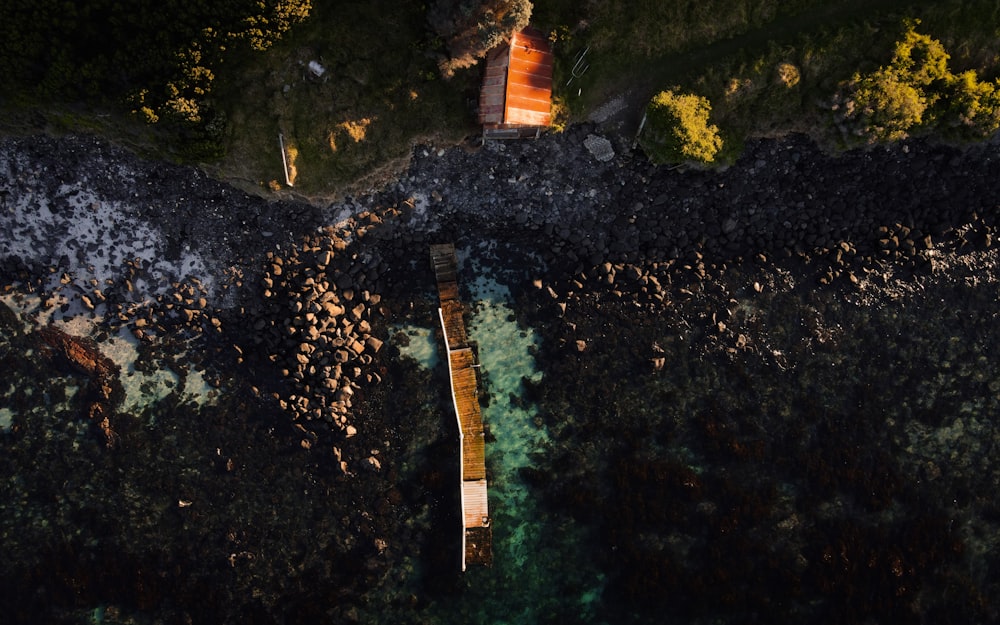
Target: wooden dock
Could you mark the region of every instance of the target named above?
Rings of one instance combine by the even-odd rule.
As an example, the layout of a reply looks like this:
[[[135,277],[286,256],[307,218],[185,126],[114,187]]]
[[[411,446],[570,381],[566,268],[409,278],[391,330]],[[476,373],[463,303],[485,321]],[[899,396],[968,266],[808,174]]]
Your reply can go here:
[[[460,485],[462,512],[462,571],[469,564],[492,565],[492,534],[489,516],[485,459],[485,438],[477,391],[477,358],[468,340],[464,325],[462,305],[458,297],[457,274],[457,260],[454,246],[450,244],[431,245],[430,254],[436,278],[440,302],[439,315],[446,348],[452,396],[459,429]]]

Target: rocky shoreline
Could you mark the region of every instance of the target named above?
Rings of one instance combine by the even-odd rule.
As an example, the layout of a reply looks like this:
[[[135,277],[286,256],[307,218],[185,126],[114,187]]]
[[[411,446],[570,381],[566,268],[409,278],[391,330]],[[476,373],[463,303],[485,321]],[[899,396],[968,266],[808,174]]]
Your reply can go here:
[[[448,516],[434,503],[448,478],[447,462],[423,458],[404,479],[403,460],[437,396],[415,372],[399,364],[391,326],[404,321],[427,322],[433,307],[433,276],[426,257],[429,243],[452,241],[510,286],[519,319],[543,333],[543,368],[600,387],[612,371],[663,372],[681,348],[730,362],[748,359],[779,370],[791,369],[811,352],[833,350],[846,332],[822,316],[796,318],[796,349],[776,349],[772,320],[788,293],[878,309],[929,284],[995,285],[1000,274],[995,240],[1000,196],[1000,144],[992,143],[956,148],[917,142],[840,155],[825,154],[803,136],[751,142],[738,162],[722,172],[655,168],[619,138],[610,138],[615,157],[600,161],[585,147],[602,128],[585,124],[537,141],[448,148],[416,147],[409,169],[389,186],[322,206],[243,194],[192,169],[144,161],[90,137],[7,139],[0,143],[0,290],[10,305],[35,297],[40,303],[8,316],[5,360],[12,363],[22,345],[18,323],[33,324],[35,334],[49,322],[95,321],[78,343],[46,330],[63,354],[102,344],[127,331],[152,362],[173,363],[180,352],[193,353],[214,387],[255,416],[232,419],[290,457],[291,473],[340,499],[321,521],[340,525],[304,561],[314,567],[333,556],[353,562],[337,578],[345,603],[335,609],[337,622],[356,619],[367,588],[410,579],[403,569],[436,544],[432,526]],[[122,438],[118,457],[143,444],[154,430],[137,424],[109,377],[113,365],[91,358],[102,366],[89,383],[108,390],[103,400],[77,406],[87,412],[99,405],[104,442]],[[222,425],[209,437],[219,445],[210,466],[221,477],[241,474],[236,431]],[[566,398],[532,390],[560,444],[571,446],[583,425],[567,425],[552,409]],[[699,480],[672,464],[655,475],[677,497]],[[5,444],[16,445],[34,430],[24,416],[14,416]],[[255,549],[228,545],[231,568],[251,563]],[[261,614],[279,611],[280,593],[259,590]],[[637,340],[619,346],[610,365],[608,349],[627,327]],[[737,435],[713,434],[713,445],[743,444]],[[305,603],[313,597],[304,581],[292,593]],[[301,618],[327,613],[327,607],[299,608]],[[540,489],[559,502],[566,494],[541,482]],[[101,596],[104,585],[91,581],[88,596]],[[447,438],[442,432],[423,443],[430,448]],[[11,404],[31,398],[8,394]]]
[[[9,242],[35,238],[33,250],[25,243],[4,246],[3,269],[8,281],[28,281],[58,291],[48,276],[59,273],[66,287],[84,291],[60,270],[69,263],[85,269],[101,251],[94,231],[83,237],[65,225],[43,237],[20,222],[28,218],[17,214],[18,182],[31,177],[33,191],[72,205],[81,191],[79,182],[102,203],[128,205],[117,219],[150,224],[162,235],[155,260],[126,259],[130,242],[119,236],[121,223],[111,228],[105,283],[83,293],[82,305],[140,303],[150,294],[134,284],[170,281],[176,292],[185,269],[201,270],[213,284],[192,284],[177,309],[191,312],[212,288],[217,309],[259,305],[276,258],[315,234],[313,248],[322,244],[342,275],[359,278],[359,289],[389,294],[408,290],[401,267],[422,269],[422,247],[433,240],[497,240],[537,257],[566,290],[581,276],[614,289],[626,286],[657,300],[657,284],[698,282],[728,266],[780,264],[790,259],[815,267],[819,285],[841,281],[887,285],[889,278],[928,275],[947,266],[949,254],[991,249],[995,242],[1000,157],[995,143],[955,148],[918,142],[840,155],[826,155],[805,137],[755,141],[736,164],[722,172],[656,168],[619,141],[614,159],[599,162],[583,146],[597,128],[582,126],[538,142],[494,143],[475,149],[417,147],[409,170],[389,187],[322,206],[252,197],[210,180],[196,170],[139,162],[126,152],[86,137],[38,138],[6,142],[3,233]],[[189,268],[168,264],[188,254],[197,256]],[[182,311],[192,325],[201,315]]]

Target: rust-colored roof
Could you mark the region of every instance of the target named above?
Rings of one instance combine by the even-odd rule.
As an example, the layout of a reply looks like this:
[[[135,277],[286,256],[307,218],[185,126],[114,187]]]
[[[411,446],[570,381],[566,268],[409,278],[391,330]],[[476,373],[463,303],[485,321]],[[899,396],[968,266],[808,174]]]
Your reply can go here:
[[[527,28],[513,35],[509,44],[487,55],[487,67],[480,95],[480,123],[486,125],[523,126],[548,126],[551,121],[551,104],[553,56],[548,42],[540,32],[531,28]]]

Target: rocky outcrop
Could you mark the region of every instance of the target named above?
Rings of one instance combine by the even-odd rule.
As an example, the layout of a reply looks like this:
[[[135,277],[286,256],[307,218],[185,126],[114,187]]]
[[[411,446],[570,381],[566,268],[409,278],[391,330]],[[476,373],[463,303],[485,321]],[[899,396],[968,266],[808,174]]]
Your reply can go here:
[[[119,367],[101,353],[95,342],[89,338],[72,336],[53,326],[48,326],[37,330],[36,335],[40,350],[54,365],[69,369],[73,372],[87,377],[88,381],[85,391],[86,415],[99,430],[107,447],[112,448],[118,444],[119,438],[113,425],[116,414],[116,408],[124,394],[119,378]]]
[[[320,606],[312,620],[331,619],[320,589],[339,588],[336,618],[347,615],[383,574],[398,575],[400,590],[414,587],[406,559],[451,552],[428,511],[447,510],[449,440],[403,459],[400,452],[429,444],[413,431],[431,432],[440,424],[403,404],[433,405],[437,396],[416,382],[378,386],[386,356],[384,314],[410,311],[431,295],[426,240],[452,240],[480,261],[494,245],[496,265],[508,269],[518,310],[543,337],[536,359],[554,383],[533,391],[559,455],[550,454],[564,492],[585,524],[606,517],[616,551],[602,560],[626,574],[609,578],[609,589],[636,589],[638,597],[712,601],[725,586],[704,580],[762,579],[793,587],[846,588],[850,597],[891,596],[898,590],[895,559],[935,572],[951,547],[956,489],[965,493],[965,475],[986,474],[969,492],[989,492],[988,419],[957,419],[944,436],[925,430],[939,448],[895,474],[881,454],[921,444],[924,429],[897,440],[868,436],[889,429],[883,407],[926,408],[927,418],[948,419],[966,409],[965,397],[995,398],[997,391],[975,349],[947,356],[952,368],[986,389],[972,395],[954,393],[949,372],[928,388],[907,384],[905,375],[866,375],[846,415],[829,410],[841,395],[812,396],[846,374],[844,365],[797,372],[761,403],[767,385],[723,358],[685,368],[688,352],[756,350],[779,373],[807,351],[826,352],[866,327],[862,362],[889,364],[945,354],[951,334],[919,351],[903,319],[865,327],[883,306],[870,307],[841,326],[823,321],[819,296],[787,318],[773,317],[793,308],[780,292],[793,280],[803,299],[828,285],[851,297],[890,275],[940,274],[966,250],[995,249],[998,166],[995,144],[965,150],[916,144],[833,158],[800,138],[751,142],[741,160],[721,173],[654,168],[618,140],[608,161],[595,160],[583,143],[598,128],[580,127],[533,142],[492,144],[473,151],[417,148],[411,170],[387,188],[323,208],[245,198],[192,171],[141,163],[89,140],[30,139],[16,149],[37,156],[9,165],[0,180],[13,208],[24,188],[46,184],[48,199],[81,177],[121,210],[102,212],[62,200],[51,204],[61,230],[23,235],[24,209],[1,211],[5,241],[31,241],[31,250],[3,255],[2,277],[48,297],[56,281],[77,298],[63,314],[108,315],[132,328],[144,346],[181,335],[188,358],[220,347],[246,365],[225,373],[263,387],[288,414],[297,454],[291,455],[274,411],[248,400],[197,411],[173,410],[178,422],[144,429],[147,447],[131,446],[133,479],[123,484],[118,463],[94,464],[97,489],[77,488],[71,462],[38,462],[35,448],[11,438],[10,452],[22,452],[19,473],[38,469],[30,488],[57,497],[23,496],[11,478],[11,511],[32,508],[56,533],[20,532],[24,555],[36,553],[35,535],[59,546],[80,527],[72,551],[23,569],[61,573],[64,562],[103,563],[76,578],[91,579],[124,552],[149,556],[123,575],[106,575],[110,592],[99,594],[64,578],[29,579],[20,589],[67,588],[67,605],[102,605],[108,597],[128,596],[123,579],[149,590],[150,575],[165,582],[182,570],[209,582],[226,553],[233,571],[213,605],[197,583],[189,604],[220,621],[253,619],[258,613],[228,614],[243,596],[259,596],[251,608],[286,616],[289,607]],[[86,409],[107,444],[115,442],[116,385],[108,363],[88,340],[47,330],[37,336],[50,360],[89,379]],[[153,222],[168,244],[123,267],[119,253],[98,273],[85,266],[105,254],[108,238],[82,239],[79,219],[93,212],[109,219],[88,222],[96,233]],[[706,394],[699,429],[685,431],[660,408],[628,410],[618,384],[659,382],[680,371],[670,393],[637,393],[636,401],[671,401]],[[826,501],[868,502],[878,532],[839,531],[828,519],[791,509],[828,489],[832,480],[849,488]],[[947,516],[935,531],[913,532],[904,514],[927,507],[929,489],[893,508],[890,534],[887,503],[899,495],[896,475],[923,476],[940,487]],[[941,297],[960,326],[979,314],[972,335],[990,340],[996,305],[967,307],[960,298]],[[650,436],[708,460],[703,472],[646,453]],[[804,485],[796,502],[765,476],[782,462]],[[836,553],[864,563],[875,553],[880,577],[839,574]],[[209,265],[162,264],[159,256],[180,258],[188,246],[217,260]],[[97,504],[127,504],[133,515],[95,514]],[[227,281],[209,289],[168,268]],[[900,535],[915,547],[894,554],[881,547]],[[773,614],[774,603],[752,601],[741,613]],[[747,575],[745,552],[766,565],[763,576]],[[984,450],[959,463],[944,460],[964,446]],[[908,591],[939,578],[905,572]],[[108,529],[138,527],[147,530],[122,534],[115,552]],[[993,263],[987,273],[972,264],[959,280],[997,274]],[[781,408],[792,387],[805,389],[804,400]],[[743,597],[770,597],[753,584],[735,589]],[[857,429],[856,412],[866,411],[874,429]],[[65,450],[73,449],[75,427],[61,436]],[[825,430],[799,428],[804,420],[825,423]],[[718,373],[688,385],[701,368]],[[332,465],[355,479],[333,478]],[[551,488],[525,471],[535,488]],[[991,521],[980,534],[996,535]],[[532,277],[536,288],[517,288]]]

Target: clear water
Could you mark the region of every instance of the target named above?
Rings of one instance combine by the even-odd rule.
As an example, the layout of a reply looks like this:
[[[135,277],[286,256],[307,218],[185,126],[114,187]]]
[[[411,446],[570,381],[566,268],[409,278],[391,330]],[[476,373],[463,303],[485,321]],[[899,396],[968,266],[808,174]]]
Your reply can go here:
[[[396,325],[390,327],[390,336],[395,336],[400,333],[405,334],[408,340],[395,343],[402,356],[412,358],[425,368],[431,370],[438,366],[439,358],[437,341],[434,331],[428,328],[414,325]]]
[[[546,513],[520,472],[537,467],[536,455],[545,454],[550,437],[537,415],[536,407],[525,400],[524,378],[539,384],[543,379],[533,357],[540,340],[530,328],[521,328],[515,319],[508,288],[482,273],[469,274],[472,296],[468,337],[477,343],[489,404],[483,410],[484,423],[493,437],[487,445],[487,466],[489,474],[489,502],[493,523],[493,568],[470,567],[463,577],[462,596],[435,605],[429,612],[434,621],[451,623],[532,624],[560,616],[579,621],[590,620],[601,593],[603,578],[581,555],[587,552],[580,544],[586,537],[571,524]]]
[[[178,388],[181,379],[178,373],[167,367],[160,367],[147,371],[135,368],[139,359],[138,342],[128,330],[122,330],[117,336],[101,345],[102,351],[120,367],[121,373],[120,378],[125,391],[125,397],[122,408],[126,412],[137,414],[167,397]]]
[[[644,361],[637,371],[616,370],[617,404],[606,415],[582,414],[598,402],[576,393],[564,418],[544,423],[526,397],[524,383],[573,385],[573,376],[546,378],[538,367],[539,334],[516,323],[509,290],[475,258],[501,263],[487,246],[463,252],[461,276],[470,308],[469,336],[478,343],[489,404],[482,413],[492,436],[487,452],[494,537],[494,566],[456,574],[457,592],[419,597],[422,607],[393,614],[376,604],[366,622],[483,623],[599,623],[617,581],[606,582],[598,562],[611,549],[567,516],[544,505],[531,481],[563,477],[537,474],[557,447],[590,468],[605,467],[618,435],[602,429],[611,417],[633,433],[652,432],[631,460],[665,459],[700,476],[705,494],[697,503],[676,496],[680,517],[638,536],[665,559],[675,553],[683,564],[675,592],[683,595],[687,573],[716,570],[754,589],[752,567],[768,560],[760,544],[808,570],[808,575],[830,575],[831,595],[810,594],[800,613],[814,615],[838,604],[837,590],[848,580],[823,564],[823,547],[839,548],[858,526],[867,532],[858,543],[886,560],[897,551],[918,564],[924,548],[942,536],[961,540],[961,554],[942,556],[941,578],[935,569],[911,576],[925,591],[913,605],[960,606],[944,573],[987,596],[996,596],[1000,470],[994,460],[1000,441],[1000,370],[995,278],[986,270],[961,289],[927,284],[927,293],[871,306],[852,306],[799,289],[773,295],[736,292],[727,325],[747,334],[758,353],[714,357],[686,345],[704,340],[688,326],[659,318],[640,338],[666,346],[670,366],[653,374]],[[252,468],[226,483],[227,469],[210,470],[221,452],[197,430],[216,410],[208,409],[200,421],[190,419],[170,433],[165,398],[178,396],[199,406],[213,403],[216,392],[201,373],[185,364],[184,349],[152,367],[127,332],[101,342],[101,349],[121,367],[126,396],[122,411],[149,416],[143,435],[156,442],[140,452],[146,465],[148,449],[162,448],[163,474],[134,474],[131,517],[121,527],[139,524],[148,530],[124,535],[123,544],[152,544],[168,535],[171,546],[197,544],[194,525],[172,530],[145,503],[154,500],[177,520],[176,500],[197,491],[196,512],[208,508],[219,483],[249,488],[245,507],[207,513],[202,519],[246,518],[261,523],[260,510],[272,510],[270,531],[288,534],[273,560],[258,565],[274,575],[265,585],[275,595],[297,560],[282,550],[305,535],[312,541],[343,534],[341,522],[295,526],[296,513],[325,513],[307,482],[323,474],[316,464],[256,489],[266,466],[308,456],[278,453],[260,443],[224,450]],[[31,458],[16,470],[35,467],[37,452],[73,462],[66,475],[97,476],[93,483],[26,503],[16,478],[7,481],[7,517],[31,508],[33,522],[7,525],[46,541],[47,526],[94,532],[72,515],[83,509],[91,520],[90,502],[116,502],[117,483],[88,458],[68,453],[92,447],[93,427],[74,413],[79,379],[54,375],[44,383],[25,379],[0,386],[0,432],[30,424],[43,445],[8,449]],[[807,447],[842,475],[848,460],[859,474],[898,469],[902,486],[887,490],[890,504],[868,504],[854,482],[838,487],[801,475],[788,459]],[[65,314],[40,307],[38,298],[2,296],[29,330],[53,322],[73,335],[93,335],[100,318],[63,296],[53,302],[72,304]],[[703,520],[721,528],[719,508],[732,502],[735,493],[750,500],[760,492],[767,509],[756,519],[746,515],[740,544],[716,532],[711,541],[731,546],[713,569],[707,564]],[[400,351],[443,379],[436,327],[394,326],[408,337]],[[592,341],[587,354],[602,372],[622,360],[620,343]],[[696,618],[673,622],[736,622],[743,618],[704,602]],[[908,529],[936,517],[945,518],[944,531],[908,543]],[[738,453],[734,444],[748,445],[767,442],[762,458]],[[559,428],[575,419],[592,430],[561,437]],[[412,579],[425,574],[418,557],[400,564]],[[197,538],[213,545],[228,528],[207,528]],[[401,474],[419,470],[419,452],[401,462]],[[663,499],[677,492],[651,481]],[[119,622],[96,609],[93,621]],[[611,622],[642,622],[621,613]],[[431,447],[430,433],[413,447]],[[118,509],[102,511],[118,524]],[[840,457],[828,452],[839,445],[847,451]],[[292,493],[278,505],[275,493]],[[814,531],[820,522],[835,530]],[[814,421],[831,427],[819,433]]]
[[[11,427],[13,421],[14,413],[12,410],[6,407],[2,407],[0,410],[0,430],[4,431],[8,431]],[[8,392],[3,395],[9,395],[12,393]]]
[[[182,400],[192,402],[200,406],[213,404],[217,398],[217,390],[206,381],[202,372],[189,365],[183,353],[173,355],[173,368],[160,364],[151,368],[140,355],[139,342],[129,329],[123,327],[113,336],[98,343],[101,352],[120,368],[120,380],[125,394],[120,410],[135,415],[142,414],[173,393],[179,393]],[[85,314],[78,302],[65,314],[57,313],[58,307],[44,304],[36,295],[6,296],[0,297],[0,301],[21,318],[23,331],[29,332],[50,324],[73,336],[94,336],[104,319],[99,314]],[[4,411],[8,408],[0,408],[0,428],[5,424]],[[61,301],[57,295],[56,304]]]

